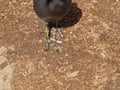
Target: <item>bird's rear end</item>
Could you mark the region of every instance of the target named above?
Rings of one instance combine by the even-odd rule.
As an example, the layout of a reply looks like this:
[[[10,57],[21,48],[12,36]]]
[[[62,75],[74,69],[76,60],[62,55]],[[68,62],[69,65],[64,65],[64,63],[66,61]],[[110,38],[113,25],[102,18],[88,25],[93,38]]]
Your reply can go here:
[[[69,11],[71,3],[71,0],[34,0],[34,9],[36,13],[40,18],[41,19],[48,23],[48,22],[61,20],[67,13]]]

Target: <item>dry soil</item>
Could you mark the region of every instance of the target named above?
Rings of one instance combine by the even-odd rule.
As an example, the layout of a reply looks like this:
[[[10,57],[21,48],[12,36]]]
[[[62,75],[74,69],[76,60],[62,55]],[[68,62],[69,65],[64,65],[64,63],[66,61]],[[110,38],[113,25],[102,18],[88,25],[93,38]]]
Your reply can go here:
[[[0,0],[0,90],[120,90],[120,0],[73,0],[73,2],[70,13],[65,17],[63,21],[61,21],[61,28],[63,33],[65,37],[61,39],[64,43],[62,44],[56,44],[59,48],[60,52],[56,53],[51,47],[47,53],[44,49],[45,40],[44,25],[37,16],[34,11],[33,6],[33,0]]]

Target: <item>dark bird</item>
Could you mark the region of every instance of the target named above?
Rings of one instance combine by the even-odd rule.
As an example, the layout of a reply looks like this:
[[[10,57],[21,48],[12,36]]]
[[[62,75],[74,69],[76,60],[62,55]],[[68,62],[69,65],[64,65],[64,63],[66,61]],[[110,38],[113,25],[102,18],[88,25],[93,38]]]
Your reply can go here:
[[[71,4],[71,0],[34,0],[34,9],[39,18],[43,21],[46,26],[46,35],[47,33],[46,40],[46,50],[50,49],[49,48],[49,44],[52,48],[53,46],[55,50],[59,50],[58,49],[55,44],[51,43],[51,41],[58,43],[62,43],[62,41],[57,40],[56,37],[56,33],[57,31],[61,38],[62,36],[63,38],[63,35],[58,27],[58,21],[59,21],[69,12]],[[50,37],[50,31],[53,30],[54,32],[52,37]],[[55,22],[55,26],[54,26],[50,23]]]

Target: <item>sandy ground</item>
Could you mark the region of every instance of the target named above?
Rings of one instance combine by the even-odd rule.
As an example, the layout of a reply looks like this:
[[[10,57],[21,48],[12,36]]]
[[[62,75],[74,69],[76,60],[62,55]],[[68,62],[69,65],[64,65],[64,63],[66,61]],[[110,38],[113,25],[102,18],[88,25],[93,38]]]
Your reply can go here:
[[[64,24],[66,28],[62,28],[62,31],[65,37],[61,40],[65,43],[58,45],[60,52],[59,54],[55,52],[51,47],[47,53],[44,49],[45,34],[44,31],[44,24],[40,22],[39,18],[38,18],[33,9],[33,0],[0,0],[0,90],[120,90],[120,0],[73,0],[73,4],[77,4],[72,6],[71,11],[67,16],[67,20]]]

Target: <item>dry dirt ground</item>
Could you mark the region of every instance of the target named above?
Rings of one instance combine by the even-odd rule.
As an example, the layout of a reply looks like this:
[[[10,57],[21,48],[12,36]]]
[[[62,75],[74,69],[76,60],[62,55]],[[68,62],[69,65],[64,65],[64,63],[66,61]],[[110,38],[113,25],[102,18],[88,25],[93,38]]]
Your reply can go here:
[[[65,37],[61,40],[65,42],[64,44],[58,45],[60,50],[59,54],[55,52],[51,47],[47,53],[44,49],[45,34],[44,31],[44,24],[40,22],[39,18],[38,18],[33,9],[33,0],[0,0],[0,90],[120,90],[120,0],[73,0],[73,4],[70,12],[65,18],[67,21],[61,24],[66,27],[61,29]]]

